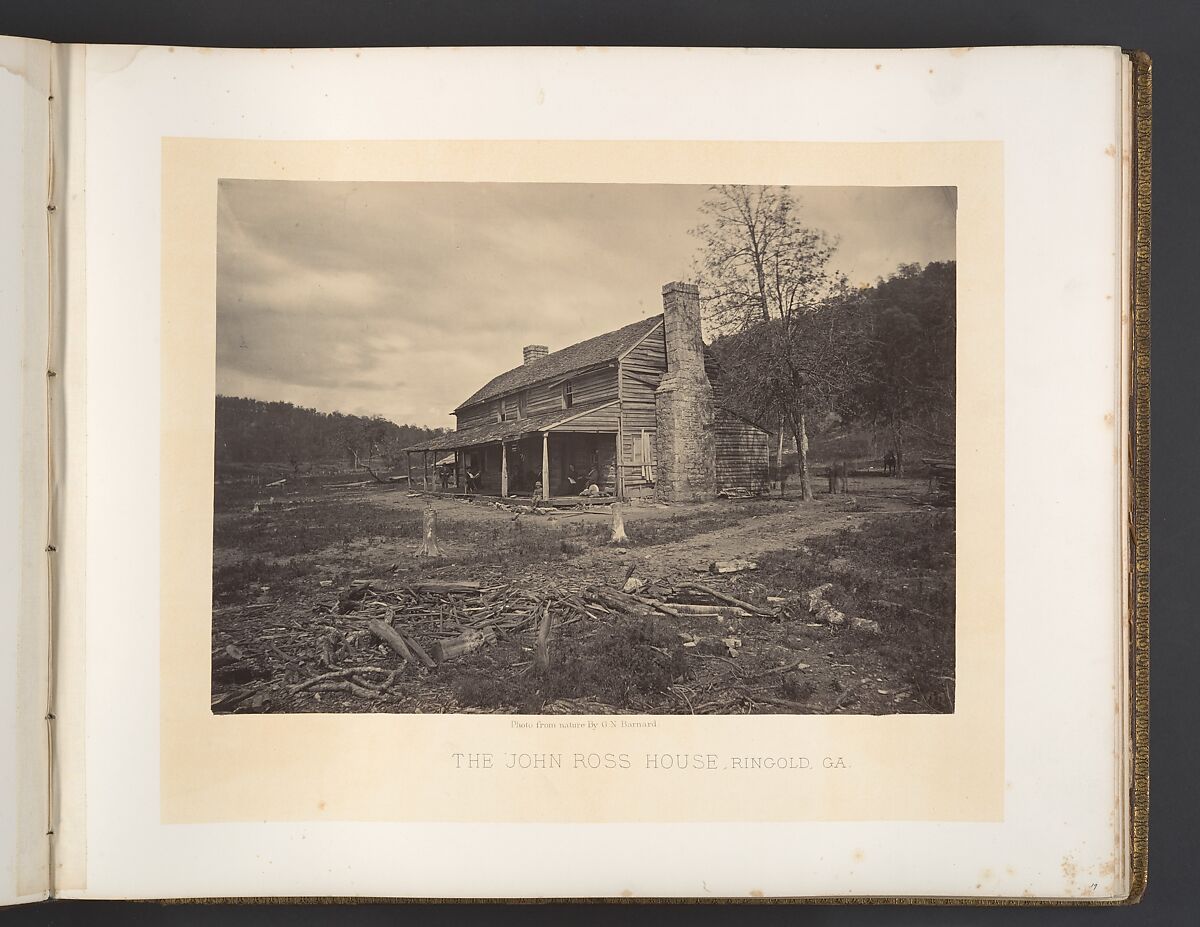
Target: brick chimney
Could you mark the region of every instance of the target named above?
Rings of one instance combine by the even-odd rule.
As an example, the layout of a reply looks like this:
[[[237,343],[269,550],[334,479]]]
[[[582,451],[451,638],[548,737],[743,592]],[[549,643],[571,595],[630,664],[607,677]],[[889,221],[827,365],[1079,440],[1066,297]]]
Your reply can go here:
[[[716,498],[716,443],[714,427],[715,410],[712,386],[705,371],[700,319],[699,291],[695,285],[674,281],[663,286],[664,327],[668,368],[655,392],[656,418],[656,498],[669,502],[700,501]]]
[[[528,365],[548,355],[549,351],[547,345],[528,345],[523,348],[523,364]]]

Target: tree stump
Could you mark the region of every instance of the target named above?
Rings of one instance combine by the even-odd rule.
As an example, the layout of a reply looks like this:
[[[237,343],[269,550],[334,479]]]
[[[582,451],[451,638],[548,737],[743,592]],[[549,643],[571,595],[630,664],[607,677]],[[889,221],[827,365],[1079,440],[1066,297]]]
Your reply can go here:
[[[436,514],[432,504],[427,504],[423,516],[423,527],[422,540],[417,552],[417,557],[437,557],[441,556],[437,538],[436,521]]]
[[[621,516],[618,505],[614,503],[612,507],[612,534],[610,539],[610,543],[623,545],[629,543],[625,530],[622,516]]]

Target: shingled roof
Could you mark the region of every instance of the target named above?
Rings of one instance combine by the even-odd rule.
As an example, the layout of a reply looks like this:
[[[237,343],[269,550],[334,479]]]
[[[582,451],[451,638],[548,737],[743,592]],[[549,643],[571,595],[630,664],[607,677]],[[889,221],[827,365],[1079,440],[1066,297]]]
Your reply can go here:
[[[495,377],[457,407],[456,412],[466,407],[548,380],[603,363],[614,361],[625,351],[634,346],[662,321],[663,316],[659,314],[630,324],[618,329],[575,344],[549,354],[529,364],[523,364]]]

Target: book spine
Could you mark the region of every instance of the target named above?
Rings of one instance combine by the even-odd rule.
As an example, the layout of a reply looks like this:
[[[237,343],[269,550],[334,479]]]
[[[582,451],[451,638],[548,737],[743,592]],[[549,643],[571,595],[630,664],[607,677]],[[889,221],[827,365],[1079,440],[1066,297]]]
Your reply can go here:
[[[1150,485],[1150,336],[1152,67],[1150,56],[1141,50],[1130,53],[1133,72],[1132,219],[1132,281],[1133,331],[1131,364],[1132,446],[1132,539],[1134,552],[1131,581],[1133,625],[1132,652],[1134,682],[1132,714],[1133,740],[1133,765],[1131,806],[1131,888],[1128,903],[1139,901],[1147,885],[1149,785],[1149,651]]]

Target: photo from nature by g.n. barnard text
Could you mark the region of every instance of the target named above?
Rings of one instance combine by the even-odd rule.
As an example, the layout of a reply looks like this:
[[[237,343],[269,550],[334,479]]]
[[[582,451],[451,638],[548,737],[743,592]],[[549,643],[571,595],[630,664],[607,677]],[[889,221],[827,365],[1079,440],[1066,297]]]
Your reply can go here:
[[[271,181],[223,179],[218,187],[211,709],[216,713],[801,714],[944,714],[955,708],[955,504],[956,190],[952,187],[788,187],[721,185]]]

